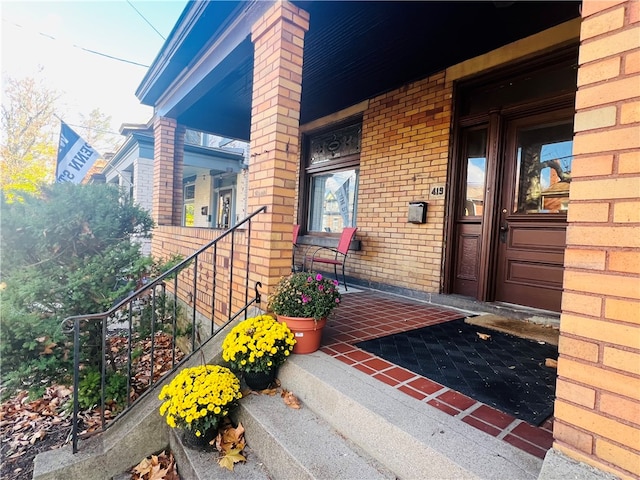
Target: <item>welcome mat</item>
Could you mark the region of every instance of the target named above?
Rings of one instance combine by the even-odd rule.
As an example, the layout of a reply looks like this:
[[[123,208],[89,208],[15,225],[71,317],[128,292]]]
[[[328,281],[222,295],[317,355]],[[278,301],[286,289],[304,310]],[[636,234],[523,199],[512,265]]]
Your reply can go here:
[[[556,370],[545,366],[545,358],[557,359],[558,354],[556,346],[544,344],[470,324],[460,319],[397,334],[357,343],[356,346],[411,371],[533,425],[538,426],[552,415],[555,392]]]

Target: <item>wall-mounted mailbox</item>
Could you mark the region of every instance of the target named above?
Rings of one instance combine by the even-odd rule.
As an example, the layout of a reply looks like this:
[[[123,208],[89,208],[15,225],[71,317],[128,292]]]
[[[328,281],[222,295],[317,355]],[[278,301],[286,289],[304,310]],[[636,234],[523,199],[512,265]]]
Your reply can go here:
[[[411,223],[422,224],[426,223],[427,211],[427,202],[409,202],[408,218],[408,222]]]

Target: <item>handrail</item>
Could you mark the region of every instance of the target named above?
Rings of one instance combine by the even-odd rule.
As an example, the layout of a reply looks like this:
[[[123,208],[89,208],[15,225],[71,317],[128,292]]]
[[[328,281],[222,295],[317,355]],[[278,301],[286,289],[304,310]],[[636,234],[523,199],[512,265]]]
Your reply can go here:
[[[251,222],[255,216],[266,211],[265,205],[232,227],[156,278],[148,282],[105,312],[67,317],[62,323],[62,329],[68,333],[73,332],[74,372],[72,433],[73,454],[78,452],[80,403],[81,335],[88,335],[88,329],[82,330],[82,324],[92,325],[100,320],[101,352],[100,371],[100,427],[96,432],[103,431],[124,415],[134,404],[151,392],[161,376],[171,373],[198,352],[216,335],[230,323],[241,315],[246,315],[251,305],[260,303],[261,297],[258,288],[262,286],[258,281],[255,286],[253,299],[249,297],[249,271],[251,248]],[[116,362],[113,357],[113,347],[106,345],[110,342],[108,322],[111,318],[113,330],[126,331],[126,407],[108,422],[105,413],[107,405],[107,363],[116,371]],[[132,350],[133,339],[138,333],[133,330],[134,322],[141,326],[146,311],[150,314],[149,382],[144,391],[132,400],[132,372],[133,356],[141,354]],[[197,310],[197,295],[200,290],[200,258],[209,248],[213,250],[211,299],[211,333],[196,346],[196,339],[201,336],[196,322]],[[191,289],[188,293],[193,302],[191,318],[191,352],[186,354],[178,349],[176,345],[179,289],[179,275],[190,267],[194,270]],[[174,299],[171,311],[171,368],[158,373],[154,371],[156,348],[156,325],[160,309],[164,320],[167,313],[167,286],[171,278]],[[216,312],[218,244],[230,236],[229,274],[227,319],[216,330],[214,318]],[[246,261],[243,278],[245,287],[244,306],[232,315],[234,271],[235,233],[246,223]]]

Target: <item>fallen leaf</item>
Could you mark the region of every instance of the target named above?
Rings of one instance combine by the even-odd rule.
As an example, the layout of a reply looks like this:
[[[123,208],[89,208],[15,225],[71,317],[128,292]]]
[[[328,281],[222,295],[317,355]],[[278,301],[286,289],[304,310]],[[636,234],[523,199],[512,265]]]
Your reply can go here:
[[[243,456],[240,449],[233,449],[218,460],[219,465],[224,468],[229,469],[227,470],[233,471],[235,463],[242,462],[246,462],[246,457]]]
[[[299,399],[292,393],[294,392],[288,391],[283,389],[281,396],[283,399],[285,404],[291,408],[296,409],[300,409],[301,407]]]
[[[151,462],[148,458],[145,458],[137,465],[132,469],[134,473],[136,473],[141,476],[146,474],[150,472],[153,466]]]
[[[44,439],[46,436],[46,431],[44,430],[40,430],[37,432],[31,437],[30,442],[33,445],[38,440]]]
[[[477,332],[476,333],[480,339],[484,340],[488,340],[491,339],[491,335],[489,334]]]
[[[234,428],[230,421],[228,420],[219,428],[217,437],[209,444],[214,444],[217,450],[222,453],[226,454],[233,450],[238,449],[242,451],[246,445],[244,435],[245,430],[241,423],[238,424],[238,427]]]
[[[175,468],[175,461],[172,453],[170,452],[166,453],[163,451],[157,455],[152,455],[144,459],[136,466],[131,469],[132,476],[132,480],[180,480]]]
[[[546,358],[545,361],[545,366],[548,367],[557,369],[557,360],[549,358]]]
[[[148,478],[148,480],[162,480],[166,477],[165,476],[168,471],[168,469],[164,469],[159,465],[155,465],[152,469]]]

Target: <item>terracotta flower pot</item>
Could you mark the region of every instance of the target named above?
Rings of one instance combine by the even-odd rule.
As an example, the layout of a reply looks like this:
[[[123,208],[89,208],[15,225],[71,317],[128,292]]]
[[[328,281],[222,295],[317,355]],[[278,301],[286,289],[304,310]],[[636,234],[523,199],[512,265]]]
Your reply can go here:
[[[314,352],[319,349],[322,337],[322,331],[327,322],[325,318],[316,321],[312,318],[298,317],[289,317],[281,315],[277,315],[278,321],[286,324],[293,333],[296,340],[293,350],[294,354],[306,354]]]

